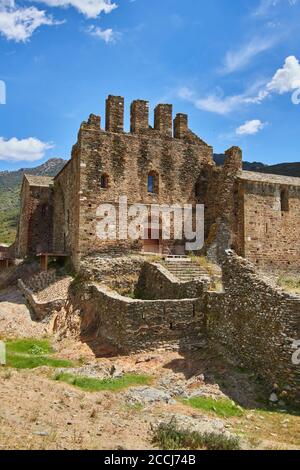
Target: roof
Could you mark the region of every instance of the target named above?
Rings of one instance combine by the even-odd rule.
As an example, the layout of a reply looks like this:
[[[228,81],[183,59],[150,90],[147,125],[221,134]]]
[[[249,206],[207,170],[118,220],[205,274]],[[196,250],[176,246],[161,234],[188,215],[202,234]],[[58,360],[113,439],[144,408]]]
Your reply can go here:
[[[54,182],[54,178],[45,176],[36,176],[32,175],[24,174],[24,177],[28,182],[30,186],[43,187],[48,187],[52,186]]]
[[[241,171],[239,178],[242,180],[256,182],[271,184],[287,185],[292,186],[300,186],[300,178],[296,177],[292,177],[279,175],[268,174],[256,172],[245,171]]]

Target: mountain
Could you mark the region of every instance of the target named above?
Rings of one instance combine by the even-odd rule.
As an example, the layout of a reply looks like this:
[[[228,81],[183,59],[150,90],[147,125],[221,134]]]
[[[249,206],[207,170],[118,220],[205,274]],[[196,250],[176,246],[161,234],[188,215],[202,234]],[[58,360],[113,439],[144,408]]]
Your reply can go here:
[[[247,162],[243,162],[243,169],[247,171],[251,171],[263,173],[281,175],[285,176],[300,177],[300,162],[290,163],[284,163],[273,165],[266,165],[262,163],[258,162],[252,162],[254,163]],[[214,159],[215,163],[219,166],[223,165],[225,158],[225,154],[214,154]]]
[[[14,240],[16,231],[17,221],[19,210],[19,200],[22,178],[25,173],[40,176],[55,176],[62,169],[66,162],[65,160],[58,158],[54,158],[34,168],[27,169],[23,168],[16,171],[4,171],[0,172],[0,243],[10,243]]]

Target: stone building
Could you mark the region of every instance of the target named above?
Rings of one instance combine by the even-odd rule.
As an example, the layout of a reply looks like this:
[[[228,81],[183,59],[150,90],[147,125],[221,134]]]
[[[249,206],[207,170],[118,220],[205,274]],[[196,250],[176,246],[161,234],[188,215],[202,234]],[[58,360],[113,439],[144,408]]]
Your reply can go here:
[[[112,203],[119,215],[119,196],[127,196],[128,204],[143,203],[149,207],[154,204],[180,205],[189,204],[195,208],[197,204],[205,204],[205,251],[212,258],[219,260],[226,249],[231,248],[260,267],[280,267],[299,268],[300,243],[298,235],[300,220],[300,179],[242,171],[242,152],[237,146],[226,151],[226,159],[223,167],[217,167],[213,160],[213,149],[189,129],[187,114],[178,114],[173,121],[172,105],[160,104],[154,109],[154,127],[149,125],[149,102],[139,100],[132,102],[130,113],[130,132],[124,132],[124,97],[109,96],[106,102],[105,130],[101,126],[101,118],[93,115],[81,125],[71,158],[55,178],[24,176],[21,198],[21,212],[18,232],[15,248],[17,256],[22,258],[42,252],[68,254],[77,270],[85,257],[94,253],[104,253],[113,254],[144,251],[148,252],[184,254],[185,240],[163,240],[159,221],[150,220],[148,229],[155,225],[148,240],[137,240],[119,239],[111,241],[100,239],[97,235],[97,225],[100,216],[97,210],[100,204]]]

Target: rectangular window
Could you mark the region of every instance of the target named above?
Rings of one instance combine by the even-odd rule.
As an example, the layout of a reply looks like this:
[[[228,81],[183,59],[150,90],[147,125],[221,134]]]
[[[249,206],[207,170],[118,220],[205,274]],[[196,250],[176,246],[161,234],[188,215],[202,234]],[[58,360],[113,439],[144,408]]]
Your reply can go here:
[[[154,193],[155,191],[155,179],[154,175],[149,175],[148,178],[148,192],[150,193]]]
[[[289,210],[289,197],[288,190],[286,189],[281,191],[280,196],[281,211],[284,212],[288,212]]]

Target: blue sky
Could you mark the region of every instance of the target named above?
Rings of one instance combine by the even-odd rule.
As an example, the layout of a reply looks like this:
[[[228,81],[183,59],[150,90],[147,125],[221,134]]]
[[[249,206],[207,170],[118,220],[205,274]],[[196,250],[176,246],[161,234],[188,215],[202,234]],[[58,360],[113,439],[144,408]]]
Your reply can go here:
[[[233,145],[241,146],[247,161],[260,161],[270,164],[285,161],[300,161],[300,103],[300,0],[113,0],[0,0],[0,102],[4,102],[3,83],[6,87],[6,104],[0,104],[0,170],[34,166],[52,157],[69,158],[80,124],[91,113],[100,114],[104,123],[104,105],[107,94],[124,95],[126,102],[126,129],[129,125],[129,107],[132,100],[138,98],[150,100],[151,110],[159,102],[174,103],[174,112],[189,113],[191,128],[219,153]]]

